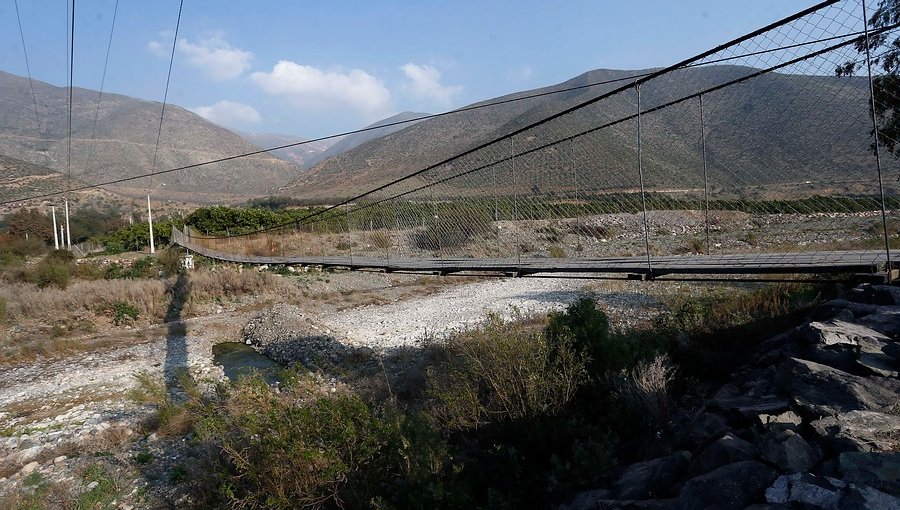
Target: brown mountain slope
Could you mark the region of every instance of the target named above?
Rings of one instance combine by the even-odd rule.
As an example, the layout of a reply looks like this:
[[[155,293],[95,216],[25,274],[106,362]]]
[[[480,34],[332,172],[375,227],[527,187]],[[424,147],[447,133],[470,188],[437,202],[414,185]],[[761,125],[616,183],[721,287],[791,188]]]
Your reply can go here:
[[[750,186],[772,187],[819,178],[824,183],[841,182],[845,192],[866,192],[873,168],[867,120],[868,90],[862,78],[771,73],[704,95],[709,180],[712,187],[735,194],[745,193]],[[622,81],[432,119],[362,145],[318,164],[294,183],[282,189],[282,194],[306,198],[348,197],[437,162],[627,83]],[[639,185],[636,154],[636,122],[632,119],[517,160],[518,169],[531,184],[540,178],[549,183],[567,178],[562,170],[575,164],[582,173],[582,185],[598,191],[635,188]],[[653,190],[703,186],[698,99],[694,98],[675,106],[643,115],[642,140],[646,184]],[[637,94],[632,89],[518,136],[513,146],[507,141],[459,161],[456,168],[469,168],[578,133],[634,114],[637,110]],[[737,66],[709,66],[680,71],[641,86],[642,111],[754,73],[755,69]],[[645,71],[596,70],[555,86],[498,98],[502,100],[536,92],[544,92],[638,75]],[[446,191],[483,192],[496,186],[487,171],[441,186]]]
[[[90,183],[149,173],[152,168],[161,104],[105,92],[94,133],[94,118],[98,95],[97,91],[75,88],[74,93],[72,128],[72,175]],[[11,74],[0,72],[0,153],[63,172],[67,165],[67,89],[35,81],[35,90],[38,106],[39,129],[35,117],[28,80]],[[156,180],[167,184],[160,194],[198,201],[240,200],[249,195],[261,195],[298,177],[298,167],[268,154],[250,157],[169,174]],[[175,105],[167,105],[156,166],[156,171],[193,164],[255,150],[255,146],[237,135]],[[146,193],[147,178],[118,185],[116,191],[132,195]]]

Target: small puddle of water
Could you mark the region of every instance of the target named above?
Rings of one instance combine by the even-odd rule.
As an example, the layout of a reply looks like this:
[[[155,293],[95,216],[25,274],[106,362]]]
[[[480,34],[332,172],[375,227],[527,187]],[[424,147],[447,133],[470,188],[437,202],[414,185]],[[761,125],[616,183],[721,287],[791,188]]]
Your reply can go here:
[[[255,372],[259,372],[268,383],[273,384],[276,379],[275,375],[280,365],[266,356],[258,353],[251,347],[242,343],[221,343],[213,346],[212,350],[214,363],[223,367],[224,375],[233,382],[242,377],[250,375]]]

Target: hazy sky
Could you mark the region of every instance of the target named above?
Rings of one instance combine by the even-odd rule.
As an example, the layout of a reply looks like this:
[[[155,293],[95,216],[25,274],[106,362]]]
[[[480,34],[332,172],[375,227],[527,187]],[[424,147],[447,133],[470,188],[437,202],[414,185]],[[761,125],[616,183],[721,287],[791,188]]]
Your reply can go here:
[[[188,108],[220,124],[244,131],[287,133],[308,138],[357,128],[400,111],[438,112],[507,93],[554,84],[596,68],[636,69],[668,65],[811,5],[811,0],[676,0],[614,1],[610,0],[532,1],[281,1],[185,0],[168,101]],[[178,8],[178,0],[120,0],[104,90],[152,100],[162,100]],[[66,25],[68,0],[19,0],[19,8],[33,77],[59,86],[66,85]],[[99,89],[115,0],[81,0],[76,3],[74,85]],[[0,70],[27,75],[13,0],[0,0]]]

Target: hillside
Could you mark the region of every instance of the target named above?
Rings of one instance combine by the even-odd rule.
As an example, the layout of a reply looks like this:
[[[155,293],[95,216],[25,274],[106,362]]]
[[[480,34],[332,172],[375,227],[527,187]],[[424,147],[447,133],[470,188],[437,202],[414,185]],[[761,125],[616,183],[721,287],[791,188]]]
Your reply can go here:
[[[857,192],[869,190],[872,163],[866,115],[867,83],[860,78],[769,73],[763,76],[704,96],[708,169],[713,190],[733,194],[747,194],[748,187],[817,181],[833,190],[833,182],[841,182],[844,191]],[[620,86],[623,81],[429,119],[321,162],[280,193],[301,198],[346,197],[412,172]],[[582,173],[580,188],[586,192],[638,188],[634,119],[571,141],[553,151],[516,160],[520,173],[532,176],[522,180],[526,190],[540,178],[562,187],[554,170],[572,167],[572,153]],[[698,101],[694,99],[643,117],[644,170],[648,188],[661,190],[703,186]],[[635,114],[637,107],[635,92],[619,94],[517,138],[516,152]],[[642,86],[643,110],[748,75],[756,70],[737,66],[712,66],[687,70]],[[527,94],[546,92],[633,76],[647,71],[594,70],[554,86],[496,98],[489,101],[508,100]],[[451,182],[446,193],[484,192],[493,185],[486,173],[469,175],[464,183]],[[508,156],[510,147],[493,147],[487,160]]]
[[[92,137],[98,92],[77,87],[74,91],[72,127],[72,175],[90,183],[144,174],[151,171],[158,127],[161,104],[116,94],[104,93],[95,133]],[[58,171],[66,171],[67,89],[38,81],[34,81],[40,122],[40,130],[35,119],[28,79],[0,71],[0,153]],[[249,195],[261,195],[296,178],[299,170],[295,165],[270,155],[260,155],[166,175],[163,181],[168,185],[159,193],[187,201],[224,201],[242,199]],[[156,169],[161,170],[188,165],[255,150],[256,146],[230,131],[209,122],[196,114],[174,105],[167,105]],[[136,195],[146,193],[147,179],[120,184],[115,190],[125,194]]]
[[[277,150],[270,153],[272,155],[290,162],[302,168],[307,168],[320,160],[319,156],[333,146],[336,140],[325,140],[316,142],[310,142],[300,145]],[[260,148],[268,148],[303,142],[306,140],[296,136],[273,133],[240,133],[242,137]]]
[[[430,114],[425,113],[410,112],[402,112],[402,113],[380,120],[365,127],[364,129],[375,128],[381,126],[387,126],[380,129],[373,129],[345,136],[340,139],[326,150],[310,158],[309,165],[310,168],[321,161],[331,158],[349,151],[365,143],[388,135],[404,129],[419,122],[413,120]],[[404,122],[404,124],[388,126],[398,122]]]
[[[0,154],[0,201],[14,200],[20,198],[33,195],[50,193],[65,190],[68,184],[65,175],[45,167]],[[71,205],[74,209],[79,202],[89,202],[95,205],[102,205],[123,207],[128,201],[121,196],[99,189],[93,189],[73,195]],[[14,203],[6,205],[0,205],[0,216],[20,206]],[[63,196],[43,200],[45,204],[62,204]],[[74,178],[71,186],[76,187],[84,185],[83,181]],[[27,206],[34,207],[42,204],[38,202],[30,202]]]

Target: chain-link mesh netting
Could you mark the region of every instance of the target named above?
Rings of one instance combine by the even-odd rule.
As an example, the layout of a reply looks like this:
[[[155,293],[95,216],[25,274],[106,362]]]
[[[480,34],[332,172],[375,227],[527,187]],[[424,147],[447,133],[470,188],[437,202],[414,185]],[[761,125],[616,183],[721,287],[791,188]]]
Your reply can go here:
[[[507,126],[505,135],[333,207],[315,210],[296,223],[264,232],[213,239],[195,235],[186,243],[231,254],[231,259],[433,270],[500,270],[524,273],[558,270],[648,274],[866,271],[883,269],[898,238],[898,159],[880,146],[880,162],[876,161],[865,39],[866,26],[861,0],[830,1],[676,66],[607,79],[604,86],[571,92],[561,112],[546,112],[529,125]],[[869,37],[883,35],[892,43],[896,26],[869,27]],[[889,90],[876,89],[876,99],[888,109],[894,100]],[[873,48],[873,61],[886,51],[886,44]],[[878,8],[877,0],[868,0],[868,15]],[[850,63],[856,73],[838,73]],[[881,66],[872,66],[877,86]]]

